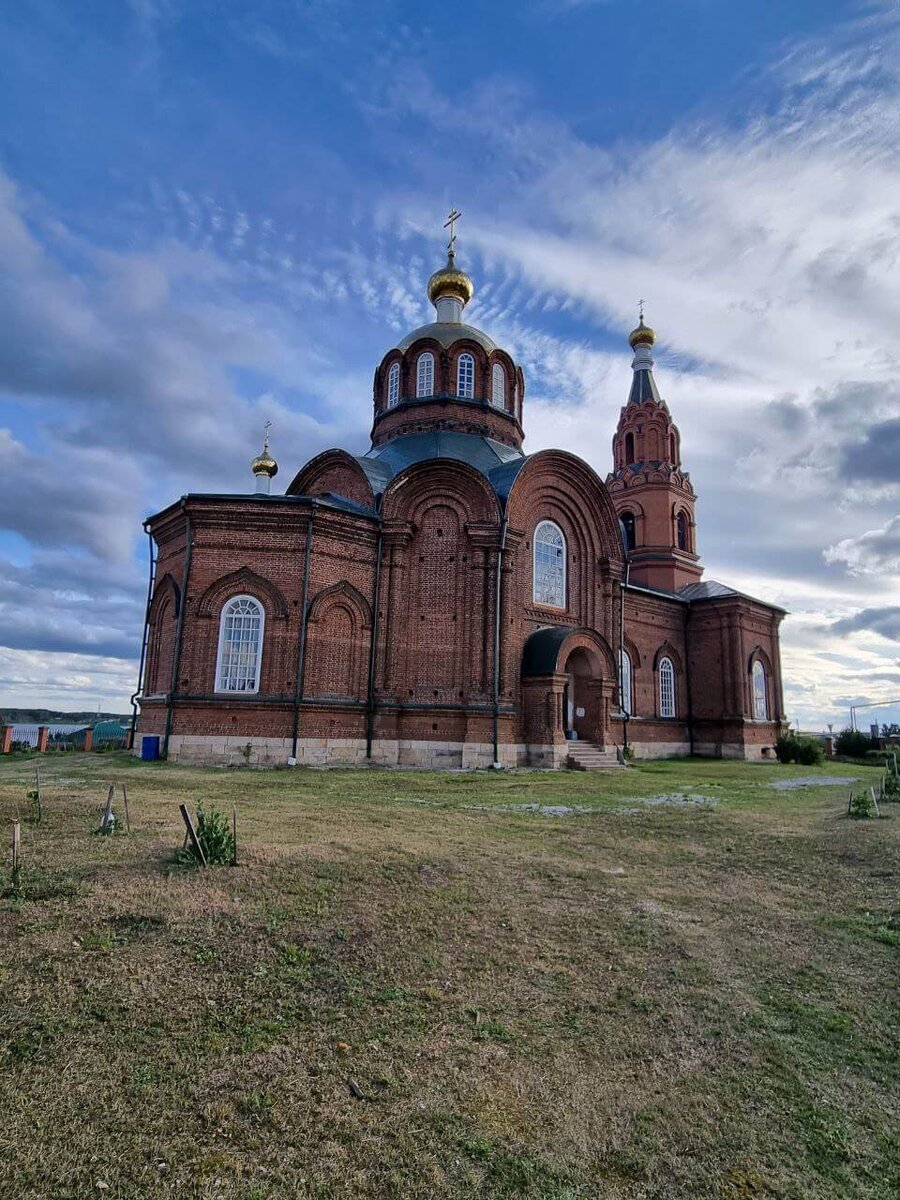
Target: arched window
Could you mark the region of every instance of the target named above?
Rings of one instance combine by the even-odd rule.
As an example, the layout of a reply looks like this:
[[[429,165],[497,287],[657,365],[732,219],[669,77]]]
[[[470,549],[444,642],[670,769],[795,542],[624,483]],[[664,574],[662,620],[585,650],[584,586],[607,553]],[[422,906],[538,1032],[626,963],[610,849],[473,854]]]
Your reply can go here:
[[[633,513],[627,511],[621,514],[621,521],[624,534],[625,547],[627,551],[631,551],[635,549],[636,543],[636,528],[635,517]]]
[[[768,701],[766,671],[762,662],[758,659],[753,663],[752,672],[753,713],[755,720],[768,720]]]
[[[389,369],[387,395],[387,406],[389,409],[394,407],[399,403],[400,387],[400,363],[394,362]]]
[[[677,546],[679,550],[688,551],[690,547],[689,536],[689,526],[688,519],[684,511],[680,511],[677,516],[676,520],[677,538]]]
[[[669,456],[670,462],[674,464],[677,462],[676,441],[674,433],[669,434]]]
[[[434,377],[434,358],[432,352],[424,352],[417,359],[417,380],[416,393],[417,397],[427,397],[433,395]]]
[[[627,651],[622,650],[620,664],[620,707],[622,712],[631,715],[633,711],[633,699],[632,666],[630,657]]]
[[[258,693],[259,685],[264,623],[264,611],[262,606],[254,597],[243,595],[232,599],[223,607],[220,625],[216,678],[216,691],[242,693]]]
[[[660,660],[658,668],[659,680],[659,711],[661,717],[676,717],[675,673],[672,662],[667,656]]]
[[[625,435],[625,459],[626,465],[635,463],[635,443],[633,433],[630,432]]]
[[[495,363],[492,368],[491,404],[495,407],[505,410],[506,404],[506,375],[503,366],[499,363]]]
[[[550,521],[543,521],[536,528],[534,538],[533,565],[533,598],[536,603],[563,609],[566,605],[566,544],[564,535],[557,525]]]
[[[457,372],[457,395],[466,398],[474,398],[474,371],[475,365],[473,356],[468,353],[463,353],[458,357]]]

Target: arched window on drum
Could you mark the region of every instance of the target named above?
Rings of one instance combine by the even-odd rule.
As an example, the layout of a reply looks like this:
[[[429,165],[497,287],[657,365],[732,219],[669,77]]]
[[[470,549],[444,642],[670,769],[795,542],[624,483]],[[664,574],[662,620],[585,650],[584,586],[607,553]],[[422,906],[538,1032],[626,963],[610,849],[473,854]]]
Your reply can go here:
[[[457,395],[464,398],[474,398],[474,386],[475,364],[473,355],[467,352],[459,355],[457,370]]]
[[[417,376],[416,393],[417,397],[428,397],[433,395],[434,385],[434,357],[431,352],[427,351],[419,355],[417,362]]]
[[[491,404],[495,407],[501,409],[506,409],[506,374],[503,366],[499,363],[495,363],[492,368]]]
[[[264,626],[264,608],[253,596],[243,595],[232,598],[223,608],[220,623],[215,690],[221,692],[244,693],[257,693],[259,688]]]
[[[395,407],[399,402],[400,390],[400,364],[396,362],[390,366],[388,377],[387,400],[387,409]]]
[[[566,608],[566,540],[560,528],[553,521],[543,521],[536,528],[534,538],[533,563],[533,599],[535,603],[562,609]]]

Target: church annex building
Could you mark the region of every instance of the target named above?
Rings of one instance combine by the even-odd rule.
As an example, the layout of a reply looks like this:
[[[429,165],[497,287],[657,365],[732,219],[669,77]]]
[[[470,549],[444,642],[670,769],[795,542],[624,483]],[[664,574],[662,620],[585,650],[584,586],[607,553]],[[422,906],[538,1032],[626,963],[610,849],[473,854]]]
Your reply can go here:
[[[778,640],[782,610],[700,577],[693,484],[682,466],[681,439],[653,375],[654,332],[641,321],[631,335],[633,381],[613,439],[611,470],[604,481],[578,456],[556,450],[523,453],[525,382],[520,366],[484,332],[462,321],[474,284],[455,263],[452,236],[447,264],[427,284],[436,317],[391,348],[374,373],[372,447],[359,457],[337,448],[318,455],[299,470],[283,495],[270,492],[277,465],[266,447],[253,464],[254,494],[188,494],[146,522],[154,557],[139,692],[138,753],[143,735],[160,735],[163,754],[176,761],[263,764],[362,762],[443,767],[614,765],[617,747],[629,746],[637,757],[686,754],[756,759],[770,754],[784,714]]]

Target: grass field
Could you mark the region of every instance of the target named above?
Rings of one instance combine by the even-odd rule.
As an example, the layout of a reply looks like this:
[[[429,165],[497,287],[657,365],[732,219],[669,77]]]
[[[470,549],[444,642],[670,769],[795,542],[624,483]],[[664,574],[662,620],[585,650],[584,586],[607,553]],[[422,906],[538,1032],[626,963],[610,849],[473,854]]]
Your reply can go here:
[[[852,1200],[900,1195],[899,804],[883,820],[848,821],[844,784],[774,790],[773,781],[875,774],[866,768],[659,762],[611,773],[440,774],[378,771],[215,771],[137,762],[121,755],[44,757],[43,821],[28,822],[34,760],[16,756],[0,763],[0,813],[6,857],[10,817],[21,812],[25,866],[19,891],[11,891],[5,856],[0,917],[0,1195],[6,1200],[97,1197],[479,1197]],[[182,837],[178,803],[237,805],[241,865],[198,871],[172,861]],[[93,836],[108,781],[128,786],[131,835]]]

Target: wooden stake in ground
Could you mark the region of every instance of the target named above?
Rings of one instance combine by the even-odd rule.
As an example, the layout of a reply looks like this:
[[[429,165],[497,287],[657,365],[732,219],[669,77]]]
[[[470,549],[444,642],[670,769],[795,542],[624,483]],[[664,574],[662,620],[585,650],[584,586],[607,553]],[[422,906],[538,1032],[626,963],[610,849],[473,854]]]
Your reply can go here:
[[[102,818],[99,832],[104,835],[108,835],[112,833],[114,828],[115,820],[113,812],[113,804],[115,785],[110,785],[108,791],[108,795],[106,804]]]
[[[36,819],[39,824],[42,819],[42,785],[40,769],[40,765],[36,762],[35,767],[35,781],[36,803]]]
[[[238,866],[238,847],[237,834],[236,811],[236,806],[232,805],[232,823],[233,845],[232,866]]]
[[[125,821],[126,834],[130,834],[130,819],[126,788],[123,782],[121,786],[122,790],[123,802]]]
[[[17,886],[21,864],[20,837],[20,823],[18,819],[12,821],[12,840],[11,844],[12,858],[12,878],[13,886]]]
[[[196,856],[203,867],[207,866],[206,858],[198,838],[189,812],[186,804],[181,804],[180,809],[186,828],[188,838]]]
[[[874,807],[876,816],[879,817],[881,816],[874,788],[870,786],[870,793],[871,797]]]

